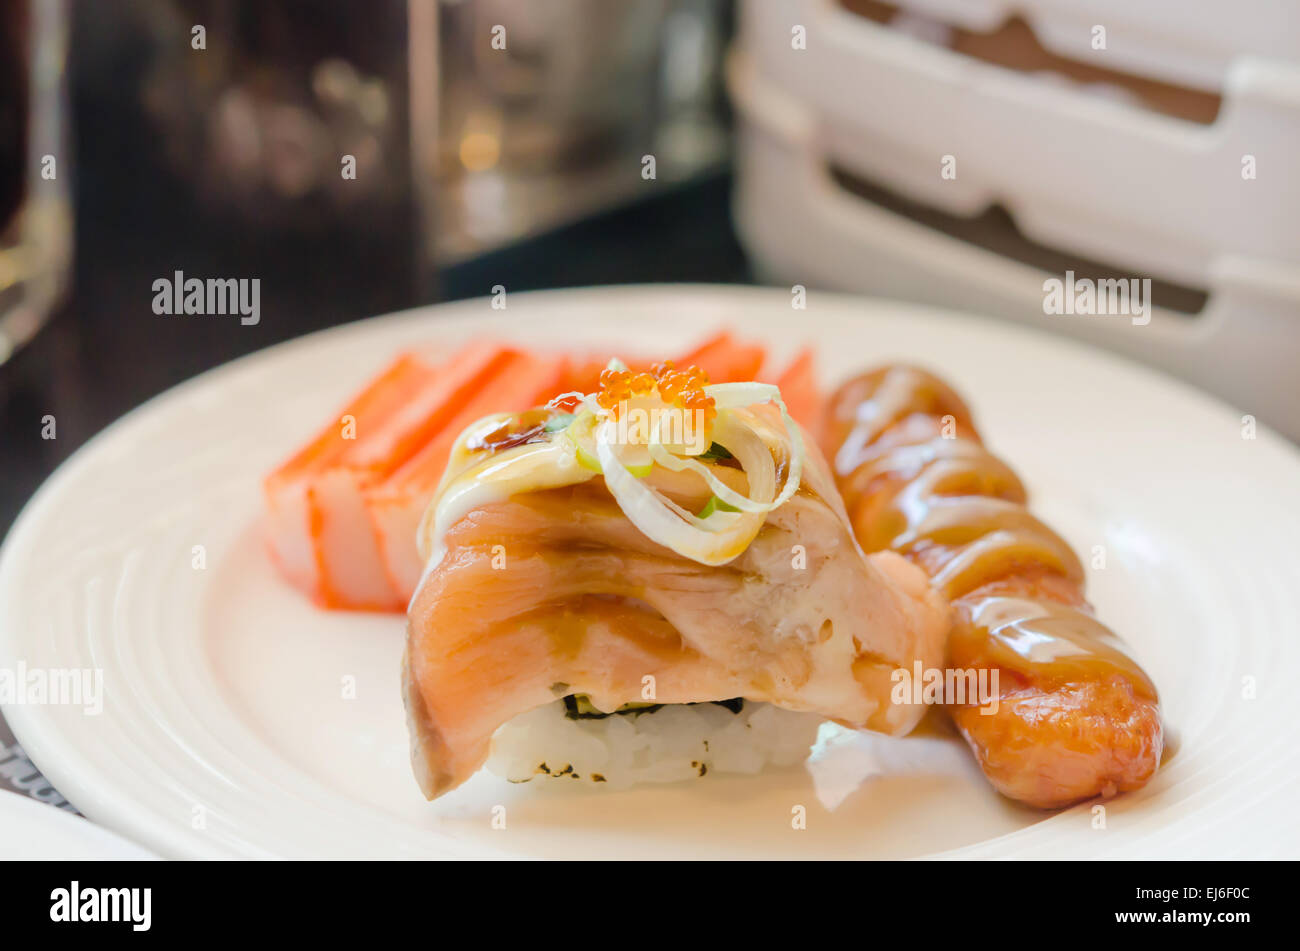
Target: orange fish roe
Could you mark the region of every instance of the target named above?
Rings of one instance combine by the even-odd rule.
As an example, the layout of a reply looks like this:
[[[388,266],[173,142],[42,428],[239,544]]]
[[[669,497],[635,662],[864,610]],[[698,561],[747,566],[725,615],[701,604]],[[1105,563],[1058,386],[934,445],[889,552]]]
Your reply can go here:
[[[612,413],[615,419],[619,418],[621,405],[635,397],[656,393],[664,403],[688,410],[702,410],[708,423],[715,417],[714,400],[703,392],[703,388],[709,385],[708,375],[698,367],[693,365],[680,370],[675,369],[672,361],[665,361],[654,366],[650,372],[635,373],[630,370],[605,369],[600,375],[600,388],[597,398],[598,405]]]

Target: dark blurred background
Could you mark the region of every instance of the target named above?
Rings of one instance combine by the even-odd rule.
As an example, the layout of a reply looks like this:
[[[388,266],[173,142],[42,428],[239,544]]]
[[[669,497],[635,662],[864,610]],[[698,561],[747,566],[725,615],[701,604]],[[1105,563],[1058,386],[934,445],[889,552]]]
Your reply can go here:
[[[658,281],[744,281],[749,273],[730,225],[725,140],[649,181],[640,176],[640,159],[663,129],[631,128],[580,113],[586,80],[598,82],[609,64],[540,64],[542,71],[588,70],[552,93],[575,127],[571,139],[538,142],[536,129],[519,129],[520,158],[508,158],[529,187],[555,198],[576,192],[573,211],[549,208],[534,221],[510,221],[480,234],[458,233],[454,248],[438,249],[424,229],[453,210],[422,205],[412,170],[408,97],[408,14],[406,0],[278,0],[274,3],[127,1],[71,3],[67,84],[68,150],[57,172],[72,178],[75,248],[67,295],[38,334],[0,369],[0,536],[42,479],[83,442],[127,410],[204,369],[305,332],[418,304],[482,295],[504,279],[512,290],[591,284]],[[255,327],[230,319],[170,321],[151,312],[152,282],[178,270],[196,277],[259,277],[261,319]],[[19,44],[27,3],[3,0],[7,102],[25,78]],[[24,160],[22,139],[6,133],[0,196],[13,212]],[[647,3],[646,58],[665,57],[656,38],[673,5]],[[716,76],[705,76],[702,106],[720,131],[726,120]],[[687,14],[725,24],[727,4],[686,4]],[[626,184],[591,198],[592,179],[609,178],[612,165]],[[572,3],[561,29],[574,28],[596,5]],[[339,155],[357,157],[356,179],[342,179]],[[191,24],[206,25],[206,50],[192,49]],[[501,124],[514,103],[477,110]],[[647,96],[658,97],[655,62],[646,63]],[[520,28],[517,43],[533,40],[544,57],[549,36],[526,37]],[[448,4],[443,29],[457,28],[455,4]],[[56,439],[43,438],[43,419],[56,420]],[[562,150],[581,150],[580,163]]]
[[[1250,19],[1212,2],[1183,18],[1104,1],[1109,40],[1047,0],[1024,0],[1027,14],[980,20],[985,6],[932,0],[266,0],[0,0],[0,534],[54,466],[112,420],[176,383],[232,358],[319,328],[415,305],[488,294],[497,282],[512,290],[635,282],[764,282],[826,287],[982,312],[1103,345],[1198,383],[1296,438],[1300,433],[1300,178],[1300,3],[1261,4]],[[1042,280],[1066,274],[1152,278],[1156,314],[1150,324],[1047,316]],[[260,318],[169,319],[153,313],[153,283],[182,271],[187,277],[260,279]]]

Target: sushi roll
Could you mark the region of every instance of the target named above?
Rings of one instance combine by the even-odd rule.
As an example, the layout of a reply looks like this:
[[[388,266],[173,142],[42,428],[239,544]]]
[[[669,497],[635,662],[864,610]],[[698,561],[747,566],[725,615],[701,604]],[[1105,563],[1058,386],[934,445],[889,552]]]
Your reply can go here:
[[[941,666],[948,615],[920,569],[890,551],[866,556],[857,545],[825,461],[788,414],[778,386],[755,383],[713,384],[698,366],[633,372],[614,362],[601,376],[596,392],[566,394],[535,410],[486,417],[461,432],[417,536],[425,568],[409,608],[403,683],[414,770],[424,794],[431,799],[460,785],[485,765],[512,782],[549,778],[614,786],[700,777],[712,772],[750,772],[803,759],[823,720],[900,736],[914,728],[925,709],[890,699],[896,670]]]

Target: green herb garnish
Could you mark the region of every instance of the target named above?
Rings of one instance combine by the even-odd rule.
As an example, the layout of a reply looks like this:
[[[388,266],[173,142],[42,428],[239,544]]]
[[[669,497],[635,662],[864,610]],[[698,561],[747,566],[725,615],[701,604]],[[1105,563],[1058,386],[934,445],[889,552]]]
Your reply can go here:
[[[593,706],[585,694],[574,694],[563,698],[566,718],[573,720],[596,719],[604,719],[613,716],[635,717],[656,712],[665,705],[657,703],[633,703],[625,704],[612,713],[603,713]],[[729,700],[703,701],[698,703],[709,703],[723,707],[734,715],[742,712],[745,702],[743,698],[734,698]],[[599,774],[592,774],[594,781],[605,781]],[[554,773],[546,768],[547,773],[554,775],[562,775],[563,773]],[[697,705],[694,701],[684,705],[690,706]],[[704,748],[708,749],[707,740]]]
[[[698,514],[697,517],[703,519],[708,517],[716,511],[733,512],[737,512],[741,510],[733,506],[713,495]]]
[[[548,419],[544,426],[544,432],[551,433],[560,431],[568,427],[576,418],[576,414],[570,413],[563,413],[555,415]]]
[[[720,461],[733,459],[733,456],[726,448],[713,441],[708,449],[695,458],[707,461]]]

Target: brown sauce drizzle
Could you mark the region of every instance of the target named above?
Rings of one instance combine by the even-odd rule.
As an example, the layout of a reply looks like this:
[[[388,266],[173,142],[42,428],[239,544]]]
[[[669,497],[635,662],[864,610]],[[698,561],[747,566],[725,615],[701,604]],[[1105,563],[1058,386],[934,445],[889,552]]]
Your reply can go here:
[[[951,635],[951,650],[955,656],[983,656],[1003,667],[1026,675],[1043,674],[1062,680],[1090,679],[1099,674],[1115,672],[1125,675],[1139,694],[1157,700],[1156,688],[1145,672],[1127,653],[1117,635],[1085,611],[1066,605],[1038,599],[993,596],[970,599],[973,603],[961,604],[960,618]]]
[[[1141,694],[1156,699],[1154,685],[1111,630],[1094,618],[1081,599],[1085,572],[1075,553],[1063,539],[1027,510],[1025,489],[1012,470],[986,450],[975,435],[967,409],[947,386],[927,372],[907,367],[891,367],[856,381],[843,391],[847,400],[860,400],[836,457],[836,468],[864,550],[895,550],[927,570],[935,587],[955,605],[957,620],[949,644],[950,663],[958,667],[992,663],[1029,677],[1071,681],[1120,674]],[[1017,586],[1016,576],[1029,570],[1062,576],[1079,595],[1079,607],[1037,596],[1030,577]],[[937,417],[929,425],[906,426],[917,413]],[[939,415],[947,416],[952,439],[943,434]],[[897,441],[897,434],[905,430],[921,441]],[[979,590],[999,582],[999,594],[989,596]]]
[[[466,448],[471,451],[486,451],[492,453],[545,439],[546,423],[556,414],[548,406],[513,414],[501,420],[495,427],[475,434],[466,441]]]

